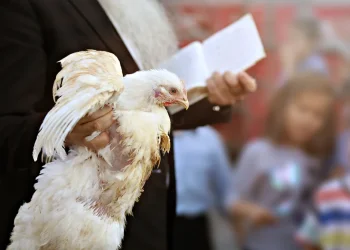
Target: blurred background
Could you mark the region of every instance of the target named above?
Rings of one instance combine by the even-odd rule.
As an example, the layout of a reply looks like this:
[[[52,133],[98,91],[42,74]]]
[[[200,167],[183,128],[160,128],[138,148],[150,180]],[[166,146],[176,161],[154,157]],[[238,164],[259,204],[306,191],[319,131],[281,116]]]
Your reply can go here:
[[[325,32],[321,52],[327,62],[334,85],[339,86],[348,75],[349,69],[348,65],[350,44],[350,2],[346,0],[240,0],[164,0],[172,15],[182,47],[195,40],[202,40],[248,13],[252,14],[256,23],[268,56],[248,71],[257,79],[259,85],[258,92],[250,97],[236,111],[234,118],[230,124],[220,125],[216,127],[220,132],[227,143],[238,150],[244,142],[261,134],[262,126],[266,111],[266,99],[277,83],[282,70],[279,58],[279,48],[286,39],[288,28],[293,20],[298,15],[313,15],[321,20]]]
[[[234,171],[237,158],[246,143],[262,135],[268,107],[269,97],[280,81],[280,77],[283,72],[281,60],[281,48],[288,39],[289,28],[296,16],[312,16],[318,19],[320,23],[322,34],[317,52],[325,62],[333,86],[339,90],[350,73],[349,63],[350,57],[350,1],[345,0],[234,0],[163,0],[167,7],[175,24],[176,30],[181,42],[182,47],[195,40],[202,40],[238,19],[246,13],[252,13],[261,36],[268,56],[248,71],[258,81],[258,91],[250,96],[242,103],[235,105],[232,120],[229,124],[220,124],[215,126],[225,145]],[[224,250],[235,249],[233,235],[229,225],[217,212],[213,211],[211,215],[211,231],[216,250]],[[342,131],[344,126],[341,118],[338,118],[338,131]]]

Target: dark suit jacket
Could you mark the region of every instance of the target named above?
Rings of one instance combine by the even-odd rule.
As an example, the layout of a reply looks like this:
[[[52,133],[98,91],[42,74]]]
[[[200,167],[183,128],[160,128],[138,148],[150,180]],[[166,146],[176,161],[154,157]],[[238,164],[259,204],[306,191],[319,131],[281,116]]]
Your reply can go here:
[[[33,145],[40,125],[45,115],[53,106],[51,89],[53,81],[60,68],[58,61],[70,53],[88,49],[102,50],[112,52],[120,59],[124,73],[132,73],[136,71],[137,67],[122,41],[101,7],[96,0],[2,0],[0,4],[0,87],[0,189],[1,209],[0,213],[1,241],[0,249],[4,248],[13,226],[13,220],[21,204],[25,201],[29,201],[33,193],[33,187],[34,181],[40,170],[42,164],[33,162],[31,155]],[[175,185],[173,151],[162,159],[161,166],[161,172],[153,172],[146,185],[144,193],[134,209],[134,217],[128,219],[123,249],[162,250],[167,249],[170,234],[167,229],[171,228],[171,219],[175,212]],[[205,100],[191,107],[186,113],[182,112],[172,117],[173,123],[173,128],[186,129],[206,124],[227,121],[230,117],[230,108],[223,108],[221,112],[214,112],[210,103]],[[166,181],[166,175],[169,171],[170,181],[167,188]]]

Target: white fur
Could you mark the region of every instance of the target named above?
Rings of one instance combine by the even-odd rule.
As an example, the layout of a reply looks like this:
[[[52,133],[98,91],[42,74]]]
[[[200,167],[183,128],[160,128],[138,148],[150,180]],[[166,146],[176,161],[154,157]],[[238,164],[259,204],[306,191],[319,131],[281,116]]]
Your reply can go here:
[[[80,61],[79,56],[74,59],[62,61],[63,70],[58,74],[67,79],[58,85],[52,91],[60,96],[52,112],[48,114],[43,123],[34,148],[34,158],[41,149],[57,160],[45,165],[35,186],[36,191],[30,203],[25,204],[21,207],[15,220],[15,225],[8,250],[81,250],[85,249],[100,250],[115,250],[119,248],[124,234],[125,220],[126,214],[131,214],[134,203],[140,196],[144,184],[151,172],[154,164],[160,160],[160,150],[169,151],[169,143],[170,119],[166,110],[155,97],[155,91],[162,86],[170,86],[182,91],[183,85],[176,75],[164,70],[156,70],[136,73],[125,77],[120,81],[120,62],[112,58],[115,64],[105,58],[112,55],[93,51],[77,54],[88,59]],[[108,103],[114,106],[114,115],[120,126],[114,126],[109,130],[112,140],[110,145],[96,154],[83,147],[73,147],[67,157],[60,150],[63,146],[61,136],[70,131],[79,119]],[[81,79],[85,74],[90,75],[90,69],[93,78],[105,80],[100,82],[95,80],[84,83]],[[80,97],[88,93],[90,102],[85,102],[83,107],[74,100],[84,100]],[[82,70],[86,73],[79,77],[73,75],[81,75]],[[74,122],[70,121],[70,116],[75,118]],[[109,83],[115,86],[108,89]],[[65,126],[64,130],[59,126]]]
[[[160,2],[157,0],[99,0],[100,3],[105,10],[112,22],[116,22],[116,26],[118,26],[118,32],[129,41],[134,49],[137,50],[141,65],[140,66],[142,70],[146,70],[156,68],[161,63],[175,53],[178,47],[178,41],[164,9]]]

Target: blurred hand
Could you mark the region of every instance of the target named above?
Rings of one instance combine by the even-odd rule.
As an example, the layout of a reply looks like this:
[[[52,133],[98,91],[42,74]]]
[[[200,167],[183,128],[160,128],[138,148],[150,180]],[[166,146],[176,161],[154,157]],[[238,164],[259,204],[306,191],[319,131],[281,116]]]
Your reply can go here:
[[[248,221],[252,224],[253,227],[259,227],[273,224],[277,222],[277,218],[268,210],[262,207],[251,202],[249,202],[241,200],[238,200],[234,202],[231,212],[233,216],[233,218],[238,219],[245,222]]]
[[[96,151],[103,148],[109,144],[110,140],[109,135],[107,131],[115,122],[113,116],[112,108],[107,106],[88,116],[82,118],[67,137],[65,141],[66,146],[74,145],[85,146],[91,150]],[[94,131],[102,132],[97,137],[90,141],[86,141],[86,137],[91,135]]]
[[[222,74],[216,72],[207,80],[208,94],[208,98],[211,103],[222,106],[234,104],[237,101],[243,100],[247,94],[253,92],[257,89],[257,85],[255,80],[251,76],[244,72],[242,72],[236,75],[231,72],[226,72]]]
[[[254,227],[259,227],[273,224],[277,222],[277,218],[268,210],[260,206],[254,204],[250,204],[250,205],[246,207],[246,211],[247,217],[251,222]]]

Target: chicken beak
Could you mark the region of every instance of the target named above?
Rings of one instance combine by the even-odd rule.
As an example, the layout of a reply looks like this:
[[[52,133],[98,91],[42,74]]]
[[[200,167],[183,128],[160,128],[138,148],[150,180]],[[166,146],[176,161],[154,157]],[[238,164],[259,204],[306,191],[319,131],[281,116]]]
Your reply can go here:
[[[187,99],[188,98],[183,98],[185,99],[181,99],[177,101],[178,104],[182,106],[187,110],[189,107],[189,103]]]

